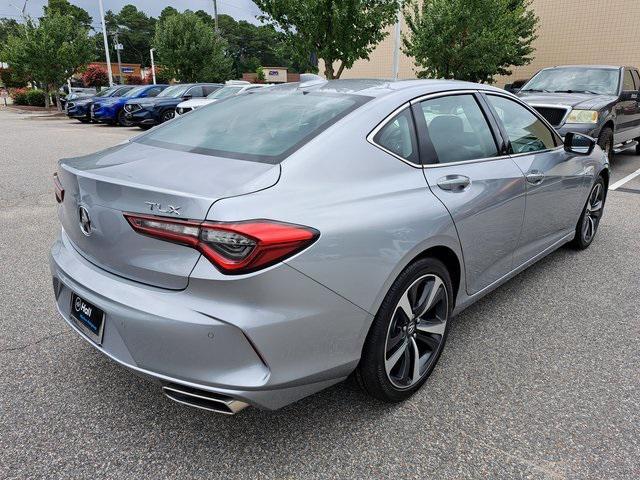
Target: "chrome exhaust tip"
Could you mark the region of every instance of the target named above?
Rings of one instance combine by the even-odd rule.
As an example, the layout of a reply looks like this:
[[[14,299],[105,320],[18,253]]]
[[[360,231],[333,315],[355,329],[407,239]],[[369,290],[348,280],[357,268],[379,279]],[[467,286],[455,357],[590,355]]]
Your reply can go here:
[[[250,405],[246,403],[232,398],[225,395],[215,393],[182,385],[173,384],[169,384],[162,387],[164,394],[170,399],[178,403],[200,409],[232,416]]]

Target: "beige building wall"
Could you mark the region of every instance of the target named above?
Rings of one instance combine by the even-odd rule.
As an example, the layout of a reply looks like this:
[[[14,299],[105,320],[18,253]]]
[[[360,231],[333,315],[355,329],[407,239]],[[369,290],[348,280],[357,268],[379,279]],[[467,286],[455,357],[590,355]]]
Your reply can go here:
[[[515,68],[511,77],[497,77],[496,84],[501,86],[513,79],[527,79],[541,68],[562,64],[604,64],[640,66],[640,0],[533,0],[532,5],[539,18],[538,37],[534,45],[536,49],[533,62],[527,66]],[[343,72],[342,78],[391,78],[393,65],[393,26],[390,33],[371,55],[369,61],[358,61],[351,70]],[[401,53],[399,74],[399,78],[416,78],[415,67],[412,60]],[[407,31],[403,21],[402,28],[403,34]]]

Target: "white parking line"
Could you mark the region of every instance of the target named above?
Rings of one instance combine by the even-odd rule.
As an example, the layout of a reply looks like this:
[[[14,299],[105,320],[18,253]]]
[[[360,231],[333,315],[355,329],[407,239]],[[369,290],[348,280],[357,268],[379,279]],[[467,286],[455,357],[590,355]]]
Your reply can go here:
[[[618,181],[613,184],[609,187],[609,190],[615,190],[636,177],[640,176],[640,169],[639,169],[634,172],[630,174]]]

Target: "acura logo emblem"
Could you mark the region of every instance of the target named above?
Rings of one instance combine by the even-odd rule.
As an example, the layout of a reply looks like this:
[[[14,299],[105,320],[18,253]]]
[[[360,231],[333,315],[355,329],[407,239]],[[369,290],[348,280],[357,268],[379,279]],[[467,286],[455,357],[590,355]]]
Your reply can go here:
[[[79,222],[80,228],[82,232],[85,236],[90,236],[92,232],[92,226],[90,218],[88,211],[84,206],[80,206],[78,210],[79,216]]]

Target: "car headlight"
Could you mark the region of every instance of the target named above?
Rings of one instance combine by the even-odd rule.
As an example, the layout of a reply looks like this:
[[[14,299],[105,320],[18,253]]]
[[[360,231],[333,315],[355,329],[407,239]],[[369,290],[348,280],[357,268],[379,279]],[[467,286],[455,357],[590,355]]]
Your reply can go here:
[[[591,123],[595,124],[598,120],[598,111],[586,110],[572,110],[567,120],[567,123]]]

